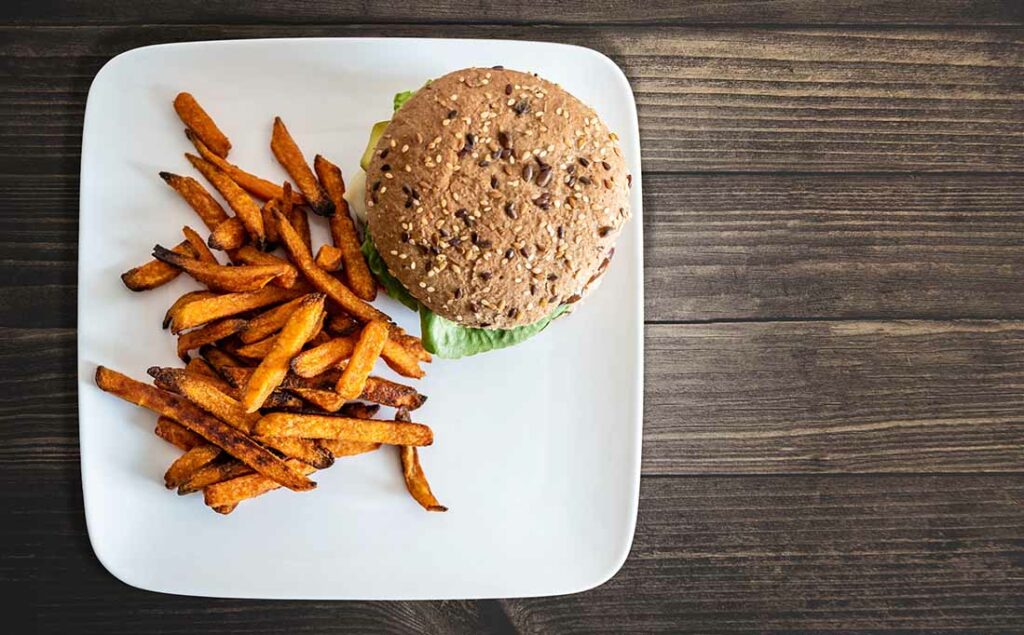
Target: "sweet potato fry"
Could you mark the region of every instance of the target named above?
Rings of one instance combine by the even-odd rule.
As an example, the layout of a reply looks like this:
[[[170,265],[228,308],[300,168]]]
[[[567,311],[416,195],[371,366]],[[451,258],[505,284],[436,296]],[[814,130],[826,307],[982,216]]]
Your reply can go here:
[[[341,169],[321,155],[315,155],[314,167],[321,183],[335,207],[335,213],[330,220],[330,229],[333,243],[341,252],[343,263],[345,280],[354,293],[363,300],[371,301],[376,298],[377,284],[370,271],[361,251],[360,242],[347,202],[344,198],[345,187]]]
[[[325,244],[320,247],[315,257],[316,264],[322,269],[329,272],[338,272],[342,267],[342,252],[334,246]]]
[[[224,375],[225,368],[230,367],[239,367],[243,366],[242,362],[223,350],[214,346],[204,346],[200,348],[200,354],[205,361],[222,377],[227,379]]]
[[[380,410],[380,405],[374,404],[367,404],[360,402],[348,402],[341,410],[341,416],[363,419],[373,419]]]
[[[383,347],[382,356],[386,364],[397,373],[403,376],[413,378],[422,378],[425,373],[420,367],[418,358],[399,343],[389,338]]]
[[[215,388],[230,396],[235,396],[237,390],[212,368],[206,360],[202,358],[197,357],[191,359],[186,366],[186,371]]]
[[[261,416],[245,412],[240,402],[232,398],[227,394],[207,384],[203,379],[190,374],[180,369],[154,367],[148,371],[160,385],[165,385],[170,390],[180,394],[205,411],[221,420],[230,424],[246,434],[251,434],[256,423]],[[330,466],[333,461],[332,457],[314,441],[306,439],[268,437],[260,440],[267,446],[277,450],[286,456],[296,458],[322,469]]]
[[[294,290],[268,286],[260,290],[241,293],[231,293],[193,300],[178,308],[172,316],[172,332],[176,333],[222,318],[237,315],[244,312],[280,303],[297,297],[301,293]]]
[[[260,441],[265,445],[276,450],[286,457],[297,459],[318,469],[325,469],[331,466],[335,460],[333,454],[323,447],[318,440],[289,437],[261,437]]]
[[[324,329],[332,335],[338,337],[342,337],[354,334],[360,330],[360,323],[354,319],[347,315],[340,315],[336,314],[330,316]]]
[[[380,377],[369,376],[359,398],[379,404],[399,408],[404,408],[408,410],[415,410],[424,404],[427,399],[425,395],[420,394],[415,388],[394,382]]]
[[[360,299],[334,277],[317,266],[309,250],[286,218],[279,212],[275,214],[282,243],[291,256],[293,263],[315,288],[324,293],[343,310],[354,317],[364,322],[375,320],[390,322],[388,316]]]
[[[273,219],[273,211],[280,208],[276,198],[265,202],[261,209],[261,216],[263,219],[263,223],[266,234],[266,245],[263,247],[268,251],[272,251],[279,242],[279,238],[276,223]]]
[[[160,177],[177,192],[193,209],[210,231],[213,231],[221,224],[230,218],[221,205],[213,197],[196,179],[167,172],[159,172]]]
[[[340,439],[396,445],[409,445],[422,446],[429,445],[434,441],[431,429],[424,424],[392,421],[370,420],[329,415],[289,413],[268,413],[257,423],[255,431],[258,436],[284,436],[323,439]]]
[[[291,469],[282,461],[249,437],[241,433],[231,426],[207,414],[181,396],[144,384],[100,365],[96,373],[96,384],[103,390],[137,405],[169,417],[264,475],[298,492],[315,488],[315,483]]]
[[[249,245],[245,245],[234,251],[233,256],[236,261],[249,265],[273,265],[281,267],[283,273],[272,280],[271,284],[285,288],[294,288],[299,279],[298,270],[286,260],[259,250]]]
[[[266,201],[277,198],[282,198],[283,192],[281,187],[271,181],[261,178],[246,171],[213,153],[211,149],[189,129],[185,129],[186,135],[196,148],[201,158],[213,164],[226,174],[242,188],[257,198]],[[292,197],[293,202],[297,205],[305,204],[305,199],[299,192],[293,192]]]
[[[188,361],[188,351],[197,349],[204,345],[211,344],[231,336],[244,330],[247,324],[246,320],[234,318],[230,318],[211,323],[203,327],[180,335],[177,344],[177,354],[184,361]]]
[[[242,404],[247,412],[254,412],[258,410],[272,391],[279,386],[287,373],[290,361],[308,340],[319,331],[323,323],[325,295],[317,293],[308,295],[306,299],[290,317],[281,331],[275,338],[274,346],[253,373],[243,392]]]
[[[424,347],[420,338],[406,333],[401,329],[393,327],[389,336],[389,340],[406,350],[410,354],[420,361],[428,363],[432,361],[432,356]]]
[[[217,296],[213,292],[207,291],[190,291],[181,296],[170,306],[165,314],[164,319],[162,324],[162,328],[167,329],[170,325],[174,317],[181,308],[191,302],[202,299],[207,299]]]
[[[280,117],[275,117],[271,141],[271,149],[278,161],[286,170],[298,186],[315,213],[321,216],[332,216],[335,212],[334,206],[324,189],[318,181]]]
[[[265,358],[273,348],[277,334],[272,334],[262,340],[242,346],[232,347],[231,352],[235,355],[250,360],[254,363]]]
[[[177,95],[174,101],[174,108],[183,123],[219,157],[227,157],[232,144],[209,115],[199,104],[189,92],[182,92]]]
[[[349,358],[355,349],[358,336],[349,336],[332,339],[320,345],[302,352],[293,359],[291,365],[292,371],[299,376],[307,378],[319,375],[329,369],[334,368],[341,362]]]
[[[286,215],[292,225],[308,249],[312,251],[312,240],[309,219],[304,206],[295,206]]]
[[[229,459],[222,461],[217,461],[200,468],[186,481],[178,486],[178,495],[184,495],[196,492],[212,484],[255,473],[252,469],[235,459]]]
[[[232,292],[253,291],[264,287],[276,277],[287,274],[289,270],[287,264],[228,266],[217,264],[211,264],[177,254],[157,244],[152,252],[155,258],[178,267],[186,272],[195,279],[213,289]]]
[[[159,416],[154,432],[159,437],[170,443],[181,450],[187,451],[201,444],[207,443],[203,438],[179,424],[174,420],[166,416]]]
[[[302,298],[298,298],[268,310],[256,316],[249,320],[247,328],[240,334],[239,338],[243,343],[250,344],[266,338],[281,330],[289,317],[298,307],[302,303]]]
[[[205,504],[219,511],[223,508],[232,508],[240,502],[256,497],[279,488],[280,484],[261,474],[253,474],[206,486],[203,491]],[[296,473],[307,476],[316,471],[314,467],[294,459],[289,459],[284,464]]]
[[[388,338],[388,324],[378,321],[372,321],[365,325],[360,334],[350,358],[342,373],[336,385],[336,392],[342,397],[348,399],[355,399],[361,394],[365,385],[367,378],[372,370]]]
[[[374,451],[381,447],[381,443],[368,443],[334,439],[330,440],[321,440],[322,444],[336,459],[347,456],[353,456]]]
[[[181,269],[175,265],[155,259],[133,268],[120,275],[126,287],[133,291],[142,291],[156,288],[173,280],[181,273]],[[194,256],[195,252],[187,240],[174,247],[171,251],[182,256]]]
[[[414,410],[426,403],[427,397],[419,393],[415,388],[383,378],[370,375],[367,379],[363,391],[358,398],[367,401],[396,408],[403,407],[409,410]],[[300,397],[304,394],[293,389],[306,389],[320,391],[328,391],[334,394],[334,387],[342,372],[336,370],[331,370],[306,379],[294,373],[288,374],[282,382],[281,387],[293,392]],[[229,382],[244,384],[251,373],[251,369],[238,367],[225,370]],[[330,403],[325,396],[314,395],[314,399],[320,398],[325,400],[324,403]]]
[[[240,218],[236,217],[232,217],[222,222],[213,229],[207,243],[211,248],[229,252],[243,246],[249,237],[246,229]]]
[[[189,450],[173,462],[164,475],[165,485],[168,489],[174,489],[187,480],[197,471],[214,460],[222,454],[222,449],[212,444],[204,443]]]
[[[425,510],[435,512],[447,512],[447,507],[441,505],[432,492],[419,460],[417,447],[409,446],[401,446],[399,449],[401,465],[406,486],[410,494]],[[396,420],[407,422],[411,420],[407,410],[400,408],[396,414]]]
[[[253,199],[221,170],[212,164],[190,153],[186,153],[186,157],[189,161],[220,193],[234,211],[245,227],[250,237],[258,247],[262,246],[266,238],[260,209]]]
[[[188,226],[183,226],[183,233],[194,254],[181,254],[184,255],[190,255],[202,262],[215,265],[220,264],[209,248],[206,243],[197,232]]]
[[[288,388],[289,391],[309,403],[326,412],[334,413],[342,408],[346,403],[345,399],[332,390],[309,388]]]
[[[272,410],[275,409],[299,410],[305,407],[305,403],[298,397],[278,388],[272,392],[264,403],[263,408]]]

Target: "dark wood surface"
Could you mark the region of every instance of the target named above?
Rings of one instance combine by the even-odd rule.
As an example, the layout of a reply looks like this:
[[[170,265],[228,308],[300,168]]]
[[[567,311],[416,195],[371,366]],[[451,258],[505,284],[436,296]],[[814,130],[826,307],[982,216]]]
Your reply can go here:
[[[4,5],[0,27],[0,455],[0,596],[14,632],[484,632],[873,631],[1020,632],[1024,606],[1024,4],[1008,0],[675,2],[328,3],[304,2],[17,2]],[[146,44],[216,38],[366,35],[490,37],[563,41],[600,49],[623,67],[636,92],[642,131],[645,197],[646,389],[643,479],[636,538],[630,558],[618,576],[596,590],[569,597],[414,603],[269,602],[172,597],[129,589],[104,571],[91,552],[84,524],[78,465],[75,371],[78,174],[82,117],[90,79],[112,55]]]

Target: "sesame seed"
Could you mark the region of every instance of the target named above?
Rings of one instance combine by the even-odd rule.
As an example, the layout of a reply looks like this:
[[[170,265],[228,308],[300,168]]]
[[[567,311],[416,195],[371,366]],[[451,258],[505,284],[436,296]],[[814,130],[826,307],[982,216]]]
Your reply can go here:
[[[401,148],[401,152],[404,153],[408,151],[409,147],[409,145],[408,144],[404,144]]]

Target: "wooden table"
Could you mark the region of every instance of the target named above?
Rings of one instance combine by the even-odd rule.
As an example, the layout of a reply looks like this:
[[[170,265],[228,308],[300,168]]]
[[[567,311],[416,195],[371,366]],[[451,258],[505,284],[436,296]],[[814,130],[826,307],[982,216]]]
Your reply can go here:
[[[5,619],[24,619],[41,632],[268,632],[369,631],[474,632],[840,630],[1013,631],[1024,625],[1024,23],[1020,0],[659,2],[564,0],[558,4],[504,0],[467,17],[468,2],[361,3],[183,0],[140,3],[37,0],[4,4],[0,43],[0,179],[2,375],[0,445],[0,577]],[[550,40],[591,46],[611,56],[628,74],[637,98],[644,148],[646,263],[646,403],[642,496],[635,542],[628,563],[610,583],[584,594],[546,599],[405,603],[271,602],[177,598],[130,589],[105,572],[90,550],[82,512],[76,413],[76,229],[81,125],[87,90],[94,74],[112,56],[137,46],[170,41],[287,36],[437,36]]]

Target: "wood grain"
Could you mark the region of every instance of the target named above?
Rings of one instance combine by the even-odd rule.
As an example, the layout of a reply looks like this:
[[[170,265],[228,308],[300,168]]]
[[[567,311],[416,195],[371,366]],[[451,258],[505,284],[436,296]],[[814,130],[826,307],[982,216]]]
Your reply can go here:
[[[611,56],[629,76],[638,102],[645,169],[650,172],[719,172],[752,171],[837,172],[892,171],[1019,172],[1024,164],[1024,29],[789,29],[777,28],[530,27],[514,26],[446,27],[446,35],[559,41],[593,47]],[[0,28],[0,107],[3,121],[0,174],[56,174],[76,171],[82,111],[89,81],[107,59],[125,50],[160,42],[207,39],[298,36],[434,36],[435,27],[404,25],[251,27],[198,25],[167,27]]]
[[[1024,322],[842,322],[827,322],[649,325],[646,330],[645,420],[643,469],[645,474],[718,473],[1022,471],[1024,463]]]
[[[1024,322],[841,322],[826,322],[648,325],[646,335],[644,474],[1023,471],[1024,463]],[[75,409],[75,332],[71,329],[0,329],[6,350],[0,356],[0,377],[9,378],[10,390],[0,398],[0,416],[18,425],[0,427],[0,459],[37,466],[77,464],[78,454]]]
[[[660,321],[802,318],[1024,318],[1024,178],[998,175],[656,175],[645,178],[645,287],[646,319]]]
[[[363,22],[562,24],[681,24],[704,23],[751,24],[855,24],[1000,25],[1024,23],[1024,11],[1019,3],[1009,0],[932,0],[926,3],[849,0],[742,0],[730,2],[707,2],[703,0],[655,0],[647,2],[612,0],[602,2],[599,11],[587,0],[562,0],[556,3],[516,0],[477,2],[470,13],[465,3],[447,0],[412,3],[389,0],[359,3],[249,1],[242,13],[234,2],[202,0],[162,0],[143,3],[127,1],[101,3],[87,0],[13,0],[15,24],[127,24],[148,23],[197,24],[302,23],[337,24]]]
[[[733,632],[803,630],[899,630],[1012,632],[1024,618],[1024,482],[1017,475],[693,477],[646,477],[631,558],[616,577],[595,591],[564,597],[476,602],[267,602],[177,597],[142,592],[117,582],[91,556],[84,529],[76,466],[39,470],[0,464],[1,505],[20,522],[0,524],[0,539],[6,547],[0,560],[0,584],[10,592],[6,619],[32,622],[38,633],[160,633],[345,632],[543,633],[644,632]],[[31,491],[18,485],[30,476],[35,484]]]

